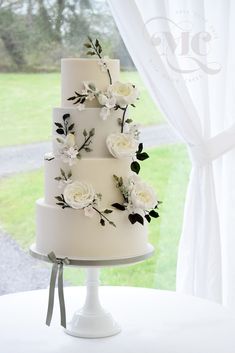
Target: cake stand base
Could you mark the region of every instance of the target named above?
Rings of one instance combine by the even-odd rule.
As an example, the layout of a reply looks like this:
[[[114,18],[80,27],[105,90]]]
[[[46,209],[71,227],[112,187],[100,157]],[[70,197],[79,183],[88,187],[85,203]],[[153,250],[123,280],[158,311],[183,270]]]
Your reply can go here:
[[[99,338],[111,336],[118,334],[122,330],[112,317],[110,313],[104,311],[99,315],[87,315],[81,310],[74,314],[72,321],[66,326],[69,326],[65,329],[65,333],[76,337],[85,338]]]
[[[105,259],[101,260],[81,259],[69,259],[70,262],[68,266],[76,266],[86,268],[87,272],[86,281],[86,297],[84,305],[82,308],[75,312],[72,319],[66,326],[65,332],[70,335],[85,338],[99,338],[106,337],[118,334],[122,330],[113,318],[111,314],[104,309],[101,304],[99,298],[99,269],[102,267],[114,266],[129,265],[143,261],[147,259],[153,255],[154,249],[152,245],[148,244],[147,248],[145,253],[136,256],[117,259]],[[37,251],[34,243],[30,248],[30,254],[34,257],[43,261],[50,262],[48,256]]]
[[[122,330],[119,326],[115,321],[110,313],[105,310],[101,305],[99,299],[98,293],[99,285],[99,268],[91,267],[93,268],[87,268],[87,276],[86,283],[87,293],[85,303],[81,309],[74,313],[72,320],[68,324],[65,330],[66,333],[73,336],[85,338],[99,338],[106,337],[118,334]]]

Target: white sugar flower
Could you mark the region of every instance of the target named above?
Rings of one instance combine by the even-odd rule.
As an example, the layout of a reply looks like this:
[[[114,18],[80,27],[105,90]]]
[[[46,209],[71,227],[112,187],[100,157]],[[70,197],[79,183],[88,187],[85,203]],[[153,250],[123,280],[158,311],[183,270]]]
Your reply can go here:
[[[105,106],[107,102],[107,97],[104,93],[100,93],[97,97],[98,101],[101,105]]]
[[[108,91],[109,92],[116,98],[116,101],[119,106],[124,107],[129,104],[134,104],[139,95],[139,91],[138,90],[135,86],[130,83],[122,83],[118,81],[113,84],[109,86]]]
[[[89,81],[85,81],[83,82],[84,88],[82,91],[82,94],[87,95],[86,99],[90,101],[92,101],[95,97],[97,93],[97,91],[96,87],[94,83]]]
[[[64,147],[60,152],[62,161],[65,163],[68,163],[70,167],[71,166],[73,165],[77,162],[77,158],[78,150],[76,148],[72,147]]]
[[[138,148],[138,143],[137,141],[132,135],[123,133],[112,133],[107,137],[106,142],[109,151],[114,157],[119,159],[121,158],[134,157]]]
[[[110,109],[106,107],[102,107],[104,108],[101,108],[100,112],[100,116],[103,120],[107,120],[107,119],[110,114]]]
[[[139,125],[135,124],[124,124],[124,133],[127,133],[131,135],[137,140],[139,140],[140,131],[139,129]]]
[[[79,111],[83,111],[85,108],[85,104],[83,103],[84,104],[79,103],[77,106],[77,108]]]
[[[95,197],[95,191],[92,185],[86,182],[76,181],[70,184],[69,184],[65,187],[63,195],[64,195],[65,202],[71,207],[75,209],[82,209],[87,207],[92,204]]]
[[[144,210],[153,209],[157,204],[158,203],[156,194],[153,188],[148,185],[144,182],[140,181],[133,183],[132,189],[130,195],[130,199],[131,203],[134,208],[135,209],[139,209]]]
[[[124,179],[124,184],[129,193],[130,194],[133,189],[134,185],[140,182],[141,182],[141,178],[135,173],[134,173],[129,176],[129,177]]]
[[[64,142],[64,143],[66,146],[73,147],[75,146],[75,138],[74,134],[70,133],[65,137]]]
[[[113,96],[109,94],[101,93],[97,96],[99,102],[101,105],[106,107],[110,109],[114,108],[116,104],[116,98]]]
[[[92,218],[94,215],[96,211],[94,209],[92,205],[90,205],[84,208],[84,212],[85,216]]]
[[[61,137],[56,140],[59,142],[60,146],[59,151],[59,155],[62,160],[64,163],[68,163],[71,166],[77,162],[78,149],[75,142],[75,138],[74,134],[70,133],[64,138]]]

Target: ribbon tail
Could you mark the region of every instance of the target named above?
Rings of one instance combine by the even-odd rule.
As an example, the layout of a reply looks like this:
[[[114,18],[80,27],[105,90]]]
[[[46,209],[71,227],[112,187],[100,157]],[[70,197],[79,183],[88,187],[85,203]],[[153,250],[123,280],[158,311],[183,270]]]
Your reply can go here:
[[[58,293],[60,306],[61,324],[65,329],[66,327],[66,316],[65,303],[64,299],[63,282],[63,264],[62,262],[59,266],[58,284]]]
[[[49,297],[48,301],[48,305],[46,321],[46,325],[50,326],[51,321],[53,312],[54,302],[54,296],[55,290],[56,280],[58,269],[58,264],[56,263],[54,263],[52,268],[50,280]]]

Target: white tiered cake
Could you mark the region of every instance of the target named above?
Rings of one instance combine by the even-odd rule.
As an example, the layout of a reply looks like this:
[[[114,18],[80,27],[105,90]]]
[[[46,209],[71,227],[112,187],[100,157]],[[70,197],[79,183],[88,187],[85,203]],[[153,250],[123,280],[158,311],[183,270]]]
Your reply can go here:
[[[139,221],[130,222],[128,217],[127,200],[117,186],[117,177],[115,182],[113,175],[121,176],[125,180],[130,180],[135,173],[129,168],[133,159],[129,155],[125,158],[115,158],[107,145],[107,138],[116,134],[120,134],[120,122],[123,118],[124,109],[110,109],[108,118],[104,120],[100,117],[101,110],[108,107],[99,103],[102,99],[95,98],[92,92],[83,88],[90,82],[94,83],[95,88],[91,85],[93,91],[99,92],[105,91],[110,84],[109,75],[100,69],[100,59],[62,59],[62,107],[53,109],[53,152],[45,155],[45,197],[36,202],[36,251],[45,255],[53,251],[57,257],[67,257],[71,259],[113,259],[138,256],[148,252],[146,219],[142,225]],[[113,82],[119,81],[119,60],[109,60],[108,64],[109,72]],[[78,98],[78,92],[84,95],[90,92],[90,96],[86,95],[86,106],[84,107],[84,99],[80,100],[80,104],[74,104],[75,96],[68,100],[75,93]],[[138,198],[145,197],[145,201],[149,202],[148,195],[138,194]],[[94,200],[87,202],[91,194]],[[112,207],[114,203],[119,207]]]

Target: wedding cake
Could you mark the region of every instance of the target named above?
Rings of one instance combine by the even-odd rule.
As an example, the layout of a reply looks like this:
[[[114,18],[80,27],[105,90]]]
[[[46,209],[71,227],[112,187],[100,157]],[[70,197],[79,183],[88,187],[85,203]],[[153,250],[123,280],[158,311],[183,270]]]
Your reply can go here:
[[[139,178],[140,162],[149,157],[143,150],[143,144],[139,142],[139,133],[137,127],[128,116],[128,106],[136,103],[139,98],[138,88],[129,83],[121,83],[119,79],[120,67],[119,60],[114,60],[102,56],[102,49],[98,40],[94,41],[90,38],[85,45],[91,58],[83,59],[62,59],[61,66],[61,107],[53,109],[53,151],[44,156],[45,186],[45,194],[43,199],[39,199],[36,203],[36,252],[46,255],[53,251],[60,258],[67,257],[71,259],[113,259],[137,256],[148,252],[147,223],[158,216],[157,208],[158,202],[154,190]]]

